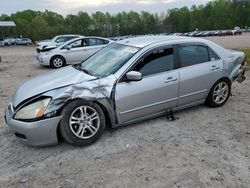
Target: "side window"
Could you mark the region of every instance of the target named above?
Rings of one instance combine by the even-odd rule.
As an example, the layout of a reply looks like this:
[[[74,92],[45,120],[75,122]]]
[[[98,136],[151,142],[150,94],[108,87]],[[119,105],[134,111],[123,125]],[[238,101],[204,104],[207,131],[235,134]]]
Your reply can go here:
[[[57,43],[61,43],[66,41],[65,38],[66,37],[58,37],[55,42]]]
[[[220,59],[216,53],[212,50],[209,48],[208,48],[210,60],[213,61]]]
[[[100,39],[103,45],[106,44],[110,43],[109,42],[108,40],[104,40]]]
[[[198,45],[190,45],[186,46],[180,46],[179,49],[179,53],[182,66],[183,67],[189,66],[206,62],[210,61],[209,53],[208,52],[208,48],[204,46]]]
[[[79,39],[81,40],[78,40],[70,44],[71,46],[71,48],[78,48],[84,46],[83,41],[84,40]]]
[[[107,44],[110,42],[105,40],[99,39],[88,39],[89,43],[89,46],[102,45]]]
[[[134,70],[137,71],[141,72],[143,76],[146,76],[163,72],[172,70],[173,68],[174,70],[173,52],[173,48],[169,48],[167,49],[163,49],[155,51],[151,53],[145,57],[143,59],[139,64],[135,66]]]

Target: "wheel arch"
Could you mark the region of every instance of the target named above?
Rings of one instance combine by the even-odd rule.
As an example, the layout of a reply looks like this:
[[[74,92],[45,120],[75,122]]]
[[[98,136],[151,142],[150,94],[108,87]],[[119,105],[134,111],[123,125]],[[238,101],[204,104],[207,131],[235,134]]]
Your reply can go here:
[[[232,83],[231,79],[225,76],[223,77],[222,77],[218,79],[212,84],[211,85],[208,90],[207,95],[208,97],[209,93],[214,85],[216,83],[221,80],[227,80],[231,87]]]
[[[108,127],[112,127],[113,124],[115,124],[115,117],[114,110],[108,101],[108,99],[102,99],[98,100],[90,98],[89,99],[83,98],[74,98],[76,99],[72,99],[68,100],[60,109],[59,108],[58,115],[62,115],[62,113],[66,106],[72,102],[75,101],[79,100],[80,101],[85,101],[92,102],[96,104],[101,108],[103,112],[105,117],[106,125]],[[59,126],[58,124],[57,128],[57,130]]]
[[[222,77],[214,82],[210,87],[207,93],[206,99],[206,103],[205,101],[206,104],[211,90],[212,88],[215,84],[216,83],[221,80],[225,80],[229,83],[230,89],[229,93],[230,92],[231,94],[231,89],[232,81],[230,80],[231,79],[225,76],[223,77]]]

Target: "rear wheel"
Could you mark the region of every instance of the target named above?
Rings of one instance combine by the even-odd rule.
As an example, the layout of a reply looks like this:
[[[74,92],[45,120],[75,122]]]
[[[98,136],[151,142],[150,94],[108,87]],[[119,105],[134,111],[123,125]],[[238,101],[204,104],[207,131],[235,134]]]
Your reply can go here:
[[[51,67],[55,68],[59,68],[63,67],[66,63],[64,58],[61,56],[54,56],[53,58],[52,56],[50,63]]]
[[[222,80],[217,81],[212,87],[207,98],[207,104],[212,107],[219,107],[225,104],[228,99],[230,95],[231,89],[231,82],[229,80],[225,79],[220,79]]]
[[[78,101],[73,101],[73,102],[66,106],[63,112],[63,116],[60,127],[60,131],[61,135],[65,141],[73,145],[80,146],[84,146],[89,145],[95,142],[102,134],[105,128],[105,117],[103,112],[100,107],[96,104],[92,102],[83,101],[77,100]]]

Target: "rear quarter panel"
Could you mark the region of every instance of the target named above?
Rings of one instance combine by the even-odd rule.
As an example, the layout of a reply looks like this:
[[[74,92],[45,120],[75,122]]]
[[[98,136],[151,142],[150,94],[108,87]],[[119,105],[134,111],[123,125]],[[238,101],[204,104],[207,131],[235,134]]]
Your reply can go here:
[[[223,63],[224,69],[224,70],[228,76],[231,81],[233,81],[233,78],[237,76],[239,74],[240,70],[241,67],[245,57],[245,54],[242,52],[234,51],[230,51],[229,49],[229,57],[224,59]]]

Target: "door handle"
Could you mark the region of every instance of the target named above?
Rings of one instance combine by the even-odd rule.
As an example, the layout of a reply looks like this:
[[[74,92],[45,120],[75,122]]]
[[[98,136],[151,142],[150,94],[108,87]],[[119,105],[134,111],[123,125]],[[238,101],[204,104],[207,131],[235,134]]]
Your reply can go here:
[[[166,83],[172,82],[177,80],[177,78],[173,77],[169,77],[165,80],[165,84]]]
[[[220,66],[213,65],[210,69],[212,71],[216,70],[220,68]]]

